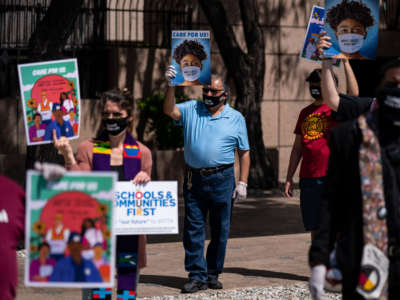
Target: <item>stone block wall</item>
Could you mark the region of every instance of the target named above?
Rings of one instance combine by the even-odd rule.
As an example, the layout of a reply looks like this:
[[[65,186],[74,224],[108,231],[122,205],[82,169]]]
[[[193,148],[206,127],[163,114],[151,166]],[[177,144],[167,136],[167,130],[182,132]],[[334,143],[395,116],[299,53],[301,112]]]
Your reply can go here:
[[[265,144],[275,165],[277,178],[282,182],[285,178],[292,145],[295,137],[293,132],[298,115],[301,109],[312,102],[305,79],[313,69],[319,67],[318,63],[311,62],[298,58],[303,41],[312,5],[324,6],[324,0],[259,0],[259,19],[264,31],[266,45],[265,49],[266,67],[264,82],[264,93],[261,108],[263,136]],[[166,49],[114,49],[109,56],[109,73],[104,75],[108,77],[110,87],[130,88],[136,100],[154,93],[164,93],[166,89],[164,73],[171,60],[170,51]],[[0,118],[3,123],[0,129],[1,138],[0,149],[0,173],[6,173],[12,177],[17,177],[24,164],[26,147],[25,140],[25,133],[19,99],[0,99]],[[172,179],[175,175],[182,179],[175,169],[183,168],[182,153],[168,152],[154,156],[157,166],[155,167],[156,177],[162,179]],[[83,113],[81,138],[72,143],[75,149],[80,141],[92,136],[98,125],[96,115],[98,111],[98,102],[91,100],[82,100]],[[387,31],[381,28],[378,55],[382,57],[397,56],[400,51],[399,33]],[[247,51],[240,19],[240,12],[236,0],[225,0],[224,3],[229,21],[234,27],[234,32],[243,51]],[[226,75],[226,70],[216,42],[211,36],[212,72]],[[200,29],[209,29],[206,18],[198,7],[194,11],[193,24],[200,24]],[[184,94],[194,98],[201,98],[201,87],[185,87]],[[345,91],[345,80],[342,67],[336,70],[340,82],[339,91]],[[151,137],[147,133],[144,143]],[[166,165],[157,165],[162,161],[166,161]],[[180,167],[174,164],[178,160]],[[233,101],[235,94],[233,89]]]

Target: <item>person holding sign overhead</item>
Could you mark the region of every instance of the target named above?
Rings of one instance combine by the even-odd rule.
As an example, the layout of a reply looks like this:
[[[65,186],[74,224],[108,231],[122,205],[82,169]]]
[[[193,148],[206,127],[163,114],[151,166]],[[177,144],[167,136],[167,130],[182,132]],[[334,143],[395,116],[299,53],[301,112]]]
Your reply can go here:
[[[223,270],[227,242],[229,234],[232,203],[232,196],[243,201],[247,196],[247,184],[250,162],[249,146],[245,119],[240,113],[229,106],[228,101],[229,93],[220,75],[214,75],[211,79],[211,85],[203,86],[203,101],[190,100],[176,105],[175,88],[169,85],[164,103],[164,113],[176,121],[180,125],[184,127],[184,155],[187,166],[183,188],[185,205],[185,212],[183,242],[185,250],[185,268],[189,275],[189,281],[183,286],[182,293],[191,293],[209,288],[216,289],[222,289],[223,285],[217,278]],[[211,234],[211,240],[207,250],[206,260],[203,256],[206,227],[206,221],[208,213],[210,218]],[[234,153],[238,148],[240,165],[240,176],[238,184],[235,189],[234,164]],[[169,83],[177,74],[171,65],[165,75]]]
[[[324,99],[331,98],[331,103],[339,106],[338,113],[346,116],[349,121],[338,126],[332,132],[331,155],[328,169],[327,186],[321,209],[321,225],[310,248],[309,259],[312,275],[310,281],[310,288],[314,299],[323,299],[323,287],[333,239],[339,232],[336,249],[337,260],[343,275],[343,299],[399,299],[400,295],[400,225],[398,216],[400,204],[400,85],[400,59],[391,60],[381,68],[380,81],[377,92],[377,105],[371,110],[372,97],[367,101],[356,97],[349,103],[349,99],[342,98],[334,88],[330,68],[323,71],[322,80]],[[370,253],[381,262],[376,264],[377,260],[370,262]]]
[[[102,97],[103,103],[102,116],[102,125],[96,138],[83,142],[79,147],[75,158],[69,140],[64,137],[58,138],[54,132],[54,147],[63,155],[66,163],[66,169],[71,170],[94,171],[107,171],[112,170],[118,173],[119,181],[132,181],[136,184],[144,184],[150,181],[152,163],[151,152],[146,146],[134,139],[130,132],[130,128],[133,120],[133,105],[128,91],[112,90],[104,93]],[[124,235],[119,235],[117,238],[117,257],[118,289],[122,294],[125,291],[129,293],[135,291],[138,279],[138,270],[146,266],[146,254],[145,250],[146,236]],[[93,299],[90,291],[84,290],[84,299]],[[125,267],[128,260],[130,268]]]

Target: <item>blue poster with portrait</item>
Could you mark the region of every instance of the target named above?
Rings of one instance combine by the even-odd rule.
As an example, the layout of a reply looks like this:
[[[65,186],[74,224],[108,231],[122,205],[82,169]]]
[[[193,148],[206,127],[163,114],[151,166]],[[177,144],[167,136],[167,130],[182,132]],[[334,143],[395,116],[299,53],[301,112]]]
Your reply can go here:
[[[210,31],[172,31],[171,53],[172,59],[172,64],[177,72],[176,76],[171,83],[174,86],[186,86],[207,85],[211,85],[211,67],[210,44]]]
[[[325,30],[331,38],[332,46],[328,49],[324,50],[324,57],[343,59],[343,58],[352,59],[375,59],[377,54],[379,23],[379,0],[326,0],[325,3],[326,16],[325,21]]]

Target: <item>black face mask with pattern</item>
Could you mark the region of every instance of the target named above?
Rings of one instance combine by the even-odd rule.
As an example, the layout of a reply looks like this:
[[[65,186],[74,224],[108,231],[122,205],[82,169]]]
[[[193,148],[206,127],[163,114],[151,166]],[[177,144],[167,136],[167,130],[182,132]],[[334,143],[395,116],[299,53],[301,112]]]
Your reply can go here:
[[[311,96],[315,99],[317,100],[321,100],[322,98],[322,96],[321,87],[317,86],[310,86],[309,88]]]
[[[103,121],[103,125],[108,134],[115,136],[119,134],[127,128],[128,124],[128,117],[124,117],[126,118],[110,119],[104,119]]]
[[[400,126],[400,88],[383,88],[379,90],[377,99],[378,101],[378,106],[379,114],[385,119],[392,122],[396,126]]]
[[[209,96],[205,94],[203,94],[203,101],[205,105],[205,106],[209,108],[214,107],[218,105],[226,99],[225,94],[223,94],[219,96]]]

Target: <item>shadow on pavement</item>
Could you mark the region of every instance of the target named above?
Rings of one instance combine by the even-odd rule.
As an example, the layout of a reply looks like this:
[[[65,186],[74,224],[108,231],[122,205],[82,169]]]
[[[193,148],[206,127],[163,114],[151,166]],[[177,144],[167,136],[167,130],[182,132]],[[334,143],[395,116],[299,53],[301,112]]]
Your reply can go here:
[[[230,238],[249,237],[304,233],[300,210],[299,202],[298,198],[293,198],[289,199],[283,197],[281,191],[261,191],[250,195],[247,200],[241,203],[235,203],[233,207],[232,221],[231,223]],[[179,235],[148,235],[148,243],[177,242],[182,241],[184,211],[183,198],[179,197]],[[207,240],[210,237],[209,232],[207,232]]]
[[[224,268],[224,273],[230,273],[237,274],[248,277],[260,277],[282,279],[289,280],[304,281],[306,282],[310,279],[307,277],[294,274],[264,270],[260,270],[243,268],[234,268],[230,267],[228,268]],[[173,276],[157,275],[140,275],[140,284],[146,284],[169,287],[170,288],[181,289],[188,279],[180,277]]]
[[[273,278],[290,280],[303,281],[308,281],[309,277],[292,274],[288,273],[271,271],[265,270],[261,270],[242,268],[235,268],[229,267],[231,268],[224,268],[224,273],[230,273],[239,274],[245,276],[262,277]]]
[[[140,275],[140,281],[138,281],[142,284],[151,284],[159,286],[164,286],[177,289],[181,289],[188,279],[186,278],[173,276],[157,275]]]

